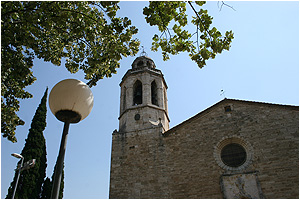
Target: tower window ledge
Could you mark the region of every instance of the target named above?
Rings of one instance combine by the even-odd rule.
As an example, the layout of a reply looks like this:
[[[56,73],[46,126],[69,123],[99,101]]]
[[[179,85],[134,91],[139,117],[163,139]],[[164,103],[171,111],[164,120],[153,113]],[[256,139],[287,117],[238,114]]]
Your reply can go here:
[[[125,110],[121,113],[120,114],[119,118],[117,119],[121,120],[120,119],[127,111],[132,110],[137,108],[141,108],[148,107],[157,109],[165,112],[166,116],[169,122],[170,120],[166,111],[166,110],[163,109],[163,108],[156,106],[152,104],[145,104],[147,105],[143,104],[138,104],[140,105],[131,106]]]
[[[157,108],[162,108],[160,106],[150,103],[151,104],[147,104],[147,106]]]

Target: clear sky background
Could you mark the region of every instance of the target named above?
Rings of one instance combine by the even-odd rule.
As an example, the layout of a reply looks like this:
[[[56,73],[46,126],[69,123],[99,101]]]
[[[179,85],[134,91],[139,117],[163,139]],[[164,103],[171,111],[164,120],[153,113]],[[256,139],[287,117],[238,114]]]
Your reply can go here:
[[[162,71],[169,88],[167,93],[170,122],[170,128],[178,124],[222,100],[224,96],[228,98],[291,105],[299,105],[299,1],[292,1],[242,2],[238,1],[228,2],[236,11],[224,6],[220,12],[217,1],[209,2],[204,6],[214,18],[213,23],[223,34],[227,30],[233,30],[235,39],[233,41],[230,51],[226,51],[212,60],[208,61],[206,67],[199,69],[196,64],[190,60],[186,53],[174,56],[168,61],[164,63],[160,52],[150,52],[152,36],[158,31],[155,27],[150,27],[145,21],[141,10],[149,3],[145,1],[125,1],[120,4],[121,8],[117,15],[127,16],[132,20],[132,24],[139,28],[139,32],[136,36],[144,47],[149,57],[153,59],[158,69]],[[140,55],[141,51],[136,57],[123,58],[118,73],[111,78],[101,80],[96,87],[91,88],[94,95],[94,106],[90,115],[78,124],[71,124],[68,137],[65,161],[64,198],[78,199],[82,198],[87,199],[91,198],[102,199],[108,198],[109,192],[109,185],[112,133],[118,126],[120,91],[119,84],[123,76],[130,67],[135,58]],[[58,67],[40,60],[35,60],[33,71],[38,80],[26,89],[34,95],[33,99],[22,100],[19,115],[26,124],[17,128],[16,135],[18,142],[14,144],[1,137],[1,198],[5,198],[9,186],[12,180],[18,159],[12,157],[10,153],[20,153],[24,147],[31,121],[46,88],[49,87],[49,92],[55,84],[64,79],[75,78],[85,82],[83,73],[71,74],[62,66]],[[44,132],[47,149],[47,176],[51,178],[58,153],[63,127],[63,123],[57,120],[51,112],[47,101],[47,126]],[[222,90],[226,92],[220,96]],[[188,5],[188,11],[192,13]],[[195,29],[191,26],[191,30]]]

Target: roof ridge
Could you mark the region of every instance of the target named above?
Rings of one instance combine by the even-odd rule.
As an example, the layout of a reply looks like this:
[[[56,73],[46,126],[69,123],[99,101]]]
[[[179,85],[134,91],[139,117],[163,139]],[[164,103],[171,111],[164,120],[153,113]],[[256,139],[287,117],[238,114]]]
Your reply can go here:
[[[259,101],[247,100],[243,100],[230,98],[226,98],[223,100],[227,99],[225,100],[230,100],[243,102],[256,103],[267,104],[272,105],[287,106],[291,106],[298,107],[300,106],[296,105],[283,104],[277,103],[265,102]]]
[[[271,103],[261,102],[256,101],[242,100],[228,98],[224,98],[224,99],[203,110],[191,117],[178,124],[167,131],[163,133],[163,135],[167,135],[169,134],[180,126],[192,120],[201,115],[208,113],[211,109],[219,104],[220,104],[226,101],[235,101],[237,102],[248,103],[263,104],[271,106],[282,106],[294,108],[298,108],[299,110],[299,106],[293,105],[287,105]]]

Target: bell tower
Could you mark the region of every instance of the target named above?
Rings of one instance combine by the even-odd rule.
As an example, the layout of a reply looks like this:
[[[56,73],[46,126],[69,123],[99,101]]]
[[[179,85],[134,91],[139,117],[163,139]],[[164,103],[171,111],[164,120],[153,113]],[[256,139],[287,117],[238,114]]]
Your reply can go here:
[[[169,122],[167,102],[167,85],[161,71],[157,69],[153,60],[146,56],[140,56],[135,59],[132,64],[132,68],[127,71],[120,84],[121,91],[120,100],[119,131],[115,130],[112,135],[111,169],[110,174],[110,191],[109,198],[125,199],[128,198],[146,198],[154,195],[154,197],[167,198],[168,179],[163,176],[158,176],[159,172],[168,173],[164,164],[167,155],[164,154],[164,132],[169,131]],[[159,189],[155,188],[156,184],[149,184],[157,180],[161,185]]]
[[[154,61],[150,58],[146,56],[141,56],[136,58],[132,64],[132,69],[129,69],[122,79],[120,84],[121,90],[120,105],[119,128],[119,133],[137,132],[157,126],[161,126],[163,132],[169,130],[169,121],[167,103],[167,85],[164,79],[162,72],[156,68]]]

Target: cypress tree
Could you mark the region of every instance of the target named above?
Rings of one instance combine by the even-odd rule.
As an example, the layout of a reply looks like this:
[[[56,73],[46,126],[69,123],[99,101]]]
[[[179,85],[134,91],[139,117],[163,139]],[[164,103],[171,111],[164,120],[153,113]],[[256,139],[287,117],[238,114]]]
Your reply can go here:
[[[24,158],[24,163],[32,159],[36,159],[36,163],[34,167],[27,170],[22,171],[20,175],[18,186],[15,194],[15,198],[24,199],[35,199],[40,198],[42,186],[46,175],[46,168],[47,164],[46,153],[46,145],[44,136],[43,132],[46,126],[46,117],[47,109],[46,105],[48,88],[47,88],[36,111],[34,116],[32,120],[31,127],[28,134],[24,147],[21,154]],[[13,189],[15,184],[17,173],[17,171],[13,180],[7,194],[6,198],[12,198]]]
[[[53,184],[54,175],[56,167],[56,165],[55,165],[52,177],[52,181],[49,180],[51,179],[47,177],[44,182],[42,189],[42,191],[41,198],[44,199],[50,199],[51,197],[52,188]],[[64,184],[64,167],[62,173],[61,185],[60,183],[59,199],[62,199],[63,198]]]
[[[47,177],[44,182],[42,188],[41,199],[50,199],[51,195],[52,183],[50,179],[50,178]]]

